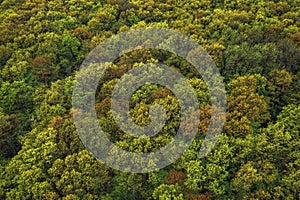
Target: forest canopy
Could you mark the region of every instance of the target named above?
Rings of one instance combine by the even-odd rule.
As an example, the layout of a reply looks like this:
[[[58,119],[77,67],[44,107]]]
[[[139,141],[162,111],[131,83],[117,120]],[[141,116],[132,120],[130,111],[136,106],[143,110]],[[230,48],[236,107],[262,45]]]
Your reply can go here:
[[[2,0],[0,6],[0,199],[100,199],[107,200],[150,199],[169,200],[248,199],[300,199],[300,4],[299,0],[148,0]],[[112,92],[116,84],[125,73],[143,63],[161,63],[173,68],[184,75],[196,94],[199,105],[200,120],[197,135],[191,145],[176,162],[160,170],[149,173],[125,173],[110,168],[96,158],[86,149],[77,133],[73,118],[72,95],[76,75],[83,61],[94,48],[108,38],[119,33],[141,27],[161,27],[177,31],[190,37],[199,43],[211,56],[224,79],[227,97],[226,120],[222,134],[213,150],[204,158],[197,158],[210,122],[212,106],[207,85],[190,64],[180,57],[169,52],[151,49],[136,50],[120,56],[107,70],[104,77],[98,82],[95,107],[99,123],[113,143],[125,150],[138,153],[154,151],[169,143],[176,133],[180,119],[179,102],[174,93],[166,87],[155,84],[146,84],[135,91],[130,100],[130,114],[136,124],[143,125],[150,123],[149,108],[155,104],[161,104],[166,109],[166,123],[157,136],[145,139],[133,137],[123,132],[115,122],[111,109]]]

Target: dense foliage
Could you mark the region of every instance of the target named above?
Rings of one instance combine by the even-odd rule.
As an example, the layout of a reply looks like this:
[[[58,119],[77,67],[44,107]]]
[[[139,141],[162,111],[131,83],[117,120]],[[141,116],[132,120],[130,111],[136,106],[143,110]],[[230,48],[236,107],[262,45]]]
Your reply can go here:
[[[300,199],[300,11],[300,0],[229,0],[49,0],[2,0],[0,8],[0,189],[0,199],[139,199],[191,199]],[[72,117],[71,99],[75,75],[82,62],[89,52],[102,41],[114,34],[133,28],[155,26],[173,29],[192,37],[209,52],[224,77],[226,85],[228,106],[227,118],[222,135],[213,151],[203,159],[197,158],[210,118],[211,107],[206,84],[200,77],[196,75],[190,65],[176,55],[149,49],[128,53],[120,57],[106,73],[105,77],[99,82],[96,106],[99,122],[114,143],[125,149],[136,152],[146,152],[154,150],[168,143],[176,133],[176,128],[180,117],[177,99],[171,91],[162,86],[151,84],[142,87],[134,93],[131,99],[130,112],[135,122],[142,125],[149,123],[149,106],[155,103],[163,105],[167,111],[167,123],[156,137],[149,139],[133,138],[119,130],[113,119],[110,106],[111,94],[115,84],[122,75],[140,63],[159,62],[176,68],[185,75],[197,94],[202,118],[200,124],[198,135],[191,146],[176,163],[156,172],[145,174],[133,174],[120,172],[109,168],[95,158],[83,146],[77,134]]]

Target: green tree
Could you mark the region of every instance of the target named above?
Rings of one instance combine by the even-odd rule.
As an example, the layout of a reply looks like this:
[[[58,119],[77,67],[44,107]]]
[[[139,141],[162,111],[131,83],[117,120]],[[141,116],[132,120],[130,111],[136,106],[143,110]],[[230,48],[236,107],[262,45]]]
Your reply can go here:
[[[28,84],[24,81],[15,81],[11,83],[7,82],[3,82],[1,85],[0,90],[0,107],[3,108],[3,112],[7,114],[15,114],[13,113],[23,114],[31,112],[31,111],[33,107],[33,91],[34,91],[33,87]]]
[[[107,167],[99,161],[96,160],[88,151],[84,150],[67,156],[63,159],[57,159],[48,171],[50,178],[51,183],[55,186],[53,191],[58,191],[57,195],[64,198],[68,198],[72,195],[74,198],[83,199],[98,199],[102,195],[109,192],[110,187],[110,173]]]
[[[270,103],[270,107],[272,110],[272,115],[273,117],[277,116],[283,107],[288,104],[290,99],[291,99],[291,91],[292,83],[293,79],[292,74],[285,70],[275,70],[277,69],[273,70],[269,73],[267,88],[269,93]]]
[[[73,83],[73,77],[68,77],[63,80],[59,80],[52,83],[49,89],[48,89],[43,85],[37,88],[35,92],[34,98],[35,106],[35,116],[36,118],[34,126],[44,127],[49,124],[51,120],[55,117],[60,116],[64,116],[69,113],[69,109],[71,108],[71,103]]]
[[[10,158],[17,154],[18,151],[20,147],[20,145],[18,141],[19,137],[19,132],[18,128],[19,120],[17,116],[13,114],[11,115],[4,115],[4,114],[0,112],[0,150],[1,148],[0,154],[0,158],[4,157],[5,158]]]
[[[224,135],[219,138],[218,143],[212,152],[208,154],[206,158],[201,160],[199,159],[193,159],[184,163],[185,168],[187,172],[187,177],[185,183],[186,187],[198,194],[204,193],[209,191],[214,198],[224,198],[226,194],[228,189],[228,185],[227,180],[230,179],[230,173],[232,164],[233,154],[233,149],[230,144],[231,144],[230,138]],[[196,158],[199,152],[195,149],[195,154]]]
[[[266,80],[263,76],[257,75],[249,75],[247,76],[243,76],[231,81],[228,85],[229,90],[229,94],[227,99],[228,105],[228,109],[227,122],[225,125],[225,130],[228,134],[237,136],[241,136],[252,133],[253,131],[257,131],[263,125],[269,121],[270,115],[266,98],[262,94],[266,95],[265,88],[266,84]]]
[[[1,65],[0,70],[6,63],[6,62],[10,57],[12,53],[12,49],[7,47],[3,45],[1,45],[0,48],[0,53],[1,51],[0,58],[0,67]]]
[[[56,158],[58,154],[58,150],[55,141],[55,132],[53,129],[49,129],[42,132],[38,132],[35,130],[28,134],[24,140],[22,148],[19,152],[10,162],[5,169],[4,175],[4,180],[1,181],[1,191],[5,191],[4,195],[6,199],[40,199],[44,198],[47,193],[53,190],[52,184],[48,181],[48,176],[47,171]]]
[[[152,199],[163,200],[184,200],[183,195],[180,190],[181,190],[179,186],[177,185],[169,185],[163,184],[155,188],[155,189],[152,196],[154,198]]]

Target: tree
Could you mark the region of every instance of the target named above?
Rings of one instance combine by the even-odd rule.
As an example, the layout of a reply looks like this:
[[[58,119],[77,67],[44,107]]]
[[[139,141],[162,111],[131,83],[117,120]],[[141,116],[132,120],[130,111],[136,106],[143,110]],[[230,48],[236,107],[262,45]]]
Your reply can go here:
[[[274,151],[275,153],[271,154],[272,161],[275,162],[277,167],[281,170],[285,170],[285,166],[289,163],[296,162],[299,156],[296,149],[299,144],[299,139],[298,141],[299,133],[299,123],[300,119],[299,110],[299,105],[292,105],[285,106],[282,111],[277,117],[277,121],[273,124],[270,124],[266,130],[266,134],[271,138],[273,144],[270,148],[270,152]]]
[[[231,78],[235,75],[243,76],[247,74],[260,74],[267,75],[267,73],[278,66],[277,62],[278,52],[276,46],[272,43],[260,44],[262,43],[256,44],[252,46],[244,41],[242,44],[238,45],[228,46],[224,53],[223,59],[223,63],[221,67],[221,72],[227,79]]]
[[[246,76],[243,76],[231,81],[228,85],[229,89],[229,94],[227,99],[228,107],[227,124],[225,124],[225,131],[230,135],[241,136],[252,133],[253,131],[257,131],[260,127],[269,121],[270,115],[266,98],[261,95],[266,93],[265,90],[266,80],[263,76],[257,75],[250,75]]]
[[[0,69],[4,66],[6,62],[10,57],[12,53],[12,49],[7,47],[3,45],[1,45],[0,48],[0,53],[1,51],[0,58],[0,67],[1,65]]]
[[[269,93],[270,103],[270,107],[272,110],[272,116],[273,118],[278,115],[282,108],[289,103],[289,101],[291,98],[291,88],[293,79],[292,74],[285,70],[279,70],[275,69],[270,72],[269,75],[267,84],[267,88]]]
[[[10,162],[6,167],[4,172],[5,176],[0,186],[1,190],[5,192],[5,199],[39,199],[44,198],[47,193],[53,190],[52,186],[48,179],[47,169],[48,169],[57,157],[58,150],[55,141],[55,132],[53,129],[49,129],[42,132],[38,132],[34,130],[29,134],[28,134],[24,140],[22,148],[19,152]]]
[[[79,40],[68,32],[64,32],[63,36],[62,34],[61,42],[59,46],[58,57],[62,60],[57,64],[61,67],[59,72],[61,77],[65,77],[71,75],[72,71],[72,70],[76,69],[75,66],[80,65],[79,61],[81,60],[82,56],[81,48],[81,44]]]
[[[252,198],[265,199],[269,199],[280,198],[281,194],[281,189],[278,185],[276,188],[276,184],[278,184],[278,179],[279,175],[278,172],[273,164],[267,161],[259,161],[258,163],[254,163],[250,161],[241,167],[232,181],[232,189],[234,193],[237,198],[246,199]]]
[[[49,89],[46,89],[43,85],[36,89],[34,97],[35,107],[35,113],[36,121],[34,125],[38,125],[40,127],[44,127],[49,124],[51,120],[55,117],[60,116],[64,116],[69,113],[69,109],[71,108],[71,103],[73,83],[73,77],[68,77],[63,80],[59,80],[52,83]]]
[[[48,171],[51,178],[50,179],[54,186],[54,191],[58,191],[57,195],[63,198],[70,198],[71,194],[74,198],[85,199],[98,199],[102,195],[110,191],[110,182],[111,178],[109,177],[110,173],[107,167],[99,161],[97,161],[88,151],[84,150],[67,156],[63,159],[57,159]]]
[[[180,190],[180,187],[177,185],[169,185],[163,184],[154,189],[153,196],[152,194],[153,199],[162,200],[167,200],[171,199],[176,200],[184,200],[183,195]]]
[[[47,55],[43,55],[35,58],[31,61],[31,64],[33,72],[37,80],[40,82],[47,84],[52,81],[58,78],[58,73],[59,69],[57,65],[56,67],[53,62],[53,58],[51,56]]]
[[[32,111],[33,105],[33,91],[34,91],[33,87],[26,83],[26,82],[22,80],[23,81],[15,81],[11,83],[7,82],[2,83],[0,89],[0,107],[3,108],[3,112],[7,114],[13,114],[15,113],[20,114],[24,114]]]
[[[72,116],[67,115],[64,118],[60,116],[56,117],[53,118],[48,126],[50,128],[52,128],[57,131],[56,139],[56,143],[58,148],[60,151],[59,155],[61,156],[59,157],[64,157],[71,154],[74,154],[84,149],[83,145],[80,139],[76,130]]]
[[[4,114],[0,112],[0,149],[1,149],[0,153],[0,157],[9,158],[10,158],[17,154],[18,151],[20,147],[20,145],[18,141],[19,133],[20,135],[18,128],[19,120],[17,116],[13,114],[11,115],[4,115]]]
[[[299,71],[300,57],[299,46],[296,45],[298,44],[293,43],[290,41],[286,39],[284,39],[279,41],[278,44],[278,49],[280,53],[278,59],[282,67],[287,70],[294,73],[300,72]]]
[[[191,190],[196,194],[199,194],[207,192],[211,193],[213,198],[224,198],[226,195],[228,189],[227,180],[229,180],[231,175],[230,173],[232,164],[233,154],[233,148],[229,137],[222,135],[219,139],[213,151],[207,155],[207,157],[201,160],[197,158],[198,153],[197,149],[194,149],[196,158],[185,162],[184,165],[187,172],[187,177],[185,183],[186,187]]]
[[[116,17],[117,13],[116,9],[108,5],[107,5],[104,7],[99,9],[97,13],[88,23],[89,28],[92,32],[97,33],[101,33],[101,32],[110,30],[114,23],[116,23]]]
[[[231,181],[231,185],[230,187],[232,195],[236,195],[240,198],[252,198],[275,199],[285,198],[292,199],[298,195],[296,191],[299,191],[299,183],[297,180],[299,173],[299,156],[297,152],[297,147],[299,143],[298,139],[299,135],[299,106],[294,105],[290,105],[283,108],[283,109],[277,118],[277,123],[270,123],[268,127],[263,130],[261,134],[252,135],[248,135],[244,138],[237,138],[234,142],[234,151],[236,155],[233,161],[234,166],[239,166],[238,172],[234,173],[234,177]]]

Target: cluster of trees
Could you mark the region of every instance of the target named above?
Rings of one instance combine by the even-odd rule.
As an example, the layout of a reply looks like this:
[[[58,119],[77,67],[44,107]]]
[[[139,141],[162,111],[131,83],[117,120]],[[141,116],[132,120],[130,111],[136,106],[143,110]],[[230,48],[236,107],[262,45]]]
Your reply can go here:
[[[295,199],[300,198],[300,58],[300,28],[299,0],[247,0],[242,2],[235,0],[150,0],[2,0],[0,6],[0,179],[0,199],[164,199]],[[153,84],[144,85],[131,96],[130,113],[137,124],[144,125],[150,122],[148,111],[151,105],[158,103],[164,106],[167,112],[166,124],[156,137],[145,139],[132,137],[120,130],[114,121],[111,110],[111,94],[115,85],[124,73],[144,62],[159,62],[179,70],[193,87],[199,101],[201,119],[197,136],[190,147],[178,161],[161,170],[145,174],[135,174],[120,172],[109,168],[87,151],[81,142],[75,128],[72,116],[72,94],[75,74],[83,60],[94,47],[114,34],[134,28],[149,26],[157,26],[176,30],[193,38],[209,52],[224,78],[227,94],[227,118],[222,135],[213,151],[202,160],[197,157],[210,121],[211,111],[210,97],[206,84],[190,65],[181,58],[170,53],[149,49],[133,51],[118,58],[99,82],[95,108],[100,123],[112,142],[124,149],[135,152],[148,152],[159,148],[170,142],[176,133],[180,119],[179,104],[174,94],[165,87]]]

